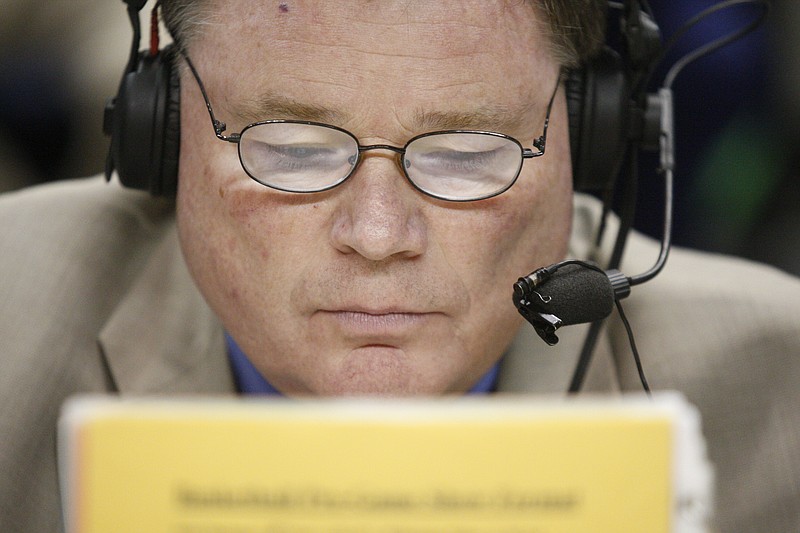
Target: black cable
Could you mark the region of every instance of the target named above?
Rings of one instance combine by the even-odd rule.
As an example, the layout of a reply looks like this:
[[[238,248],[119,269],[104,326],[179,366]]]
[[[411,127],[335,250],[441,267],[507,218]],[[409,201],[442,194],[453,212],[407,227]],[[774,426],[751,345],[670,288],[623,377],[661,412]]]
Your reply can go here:
[[[618,268],[620,263],[628,233],[632,226],[635,213],[638,179],[638,154],[634,146],[630,146],[627,159],[628,163],[622,182],[624,186],[621,201],[623,205],[620,214],[620,222],[613,252],[607,268],[612,269]],[[582,346],[581,352],[568,389],[568,393],[578,393],[582,387],[595,348],[605,320],[600,320],[592,323],[587,333]]]
[[[628,234],[632,228],[635,218],[638,191],[639,169],[638,147],[633,143],[628,146],[627,154],[628,169],[623,180],[623,188],[621,192],[619,219],[619,226],[614,247],[608,263],[607,268],[612,269],[619,268],[623,256]]]
[[[669,254],[671,243],[672,220],[673,210],[673,173],[671,169],[666,169],[663,173],[665,185],[664,212],[664,224],[661,242],[661,247],[660,252],[655,264],[647,271],[641,274],[629,277],[628,280],[631,286],[639,285],[652,279],[661,272],[665,265]]]
[[[739,4],[756,4],[764,8],[762,14],[742,29],[717,39],[682,57],[669,70],[662,88],[668,92],[676,76],[690,63],[742,37],[760,25],[770,9],[769,0],[727,0],[702,11],[685,23],[673,34],[651,66],[649,73],[639,80],[638,86],[642,93],[659,62],[683,35],[702,20],[718,11]],[[620,224],[609,265],[610,270],[618,268],[621,261],[627,236],[632,227],[635,210],[638,178],[638,148],[633,141],[628,148],[628,171],[623,182],[624,187],[621,201]],[[673,163],[671,150],[665,160],[662,146],[662,161],[659,170],[665,181],[664,225],[659,256],[653,266],[644,273],[628,278],[631,286],[641,284],[654,278],[665,266],[671,243],[673,193]],[[597,321],[592,323],[586,336],[569,388],[570,393],[578,392],[581,388],[604,321]],[[619,302],[615,301],[621,319],[626,330],[643,388],[649,393],[649,389],[631,328]],[[641,6],[652,18],[652,11],[646,0],[641,0]],[[617,2],[609,2],[609,8],[624,9],[624,4]],[[598,237],[599,242],[605,228],[605,210]],[[671,106],[671,97],[666,104]]]
[[[761,15],[739,30],[717,39],[685,55],[671,67],[665,77],[663,88],[669,89],[677,76],[687,65],[696,60],[711,53],[751,32],[762,23],[770,8],[768,0],[727,0],[703,10],[681,26],[665,45],[664,54],[673,47],[683,35],[700,22],[715,12],[740,4],[754,4],[763,7]],[[661,241],[661,250],[655,265],[647,272],[628,278],[631,286],[637,285],[651,280],[663,269],[668,256],[671,240],[673,193],[673,173],[672,162],[666,164],[662,163],[660,170],[665,180],[665,191],[664,224]]]
[[[625,328],[631,348],[638,373],[643,389],[650,396],[650,388],[644,373],[643,368],[638,350],[636,346],[632,329],[628,320],[619,301],[615,301],[617,310]]]
[[[767,0],[728,0],[719,4],[713,5],[695,16],[684,24],[670,39],[665,46],[665,52],[675,44],[683,35],[697,24],[713,13],[740,4],[751,4],[760,5],[763,9],[761,15],[739,30],[714,40],[687,54],[673,64],[665,77],[663,86],[669,88],[680,71],[689,64],[737,40],[760,26],[772,6]]]
[[[663,46],[660,54],[652,64],[649,72],[644,81],[645,86],[650,82],[657,67],[664,58],[685,34],[707,17],[719,11],[738,5],[754,4],[763,8],[762,14],[743,28],[704,45],[690,53],[685,55],[672,65],[662,84],[663,87],[671,87],[675,78],[684,67],[698,59],[707,55],[748,34],[760,25],[771,9],[771,0],[725,0],[709,7],[694,16],[680,26],[670,37]]]

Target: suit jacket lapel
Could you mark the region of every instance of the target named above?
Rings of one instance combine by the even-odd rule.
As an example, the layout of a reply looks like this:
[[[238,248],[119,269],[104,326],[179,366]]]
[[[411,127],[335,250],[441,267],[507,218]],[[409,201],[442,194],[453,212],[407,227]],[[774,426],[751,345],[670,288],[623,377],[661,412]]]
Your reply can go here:
[[[114,311],[100,333],[99,342],[115,384],[121,393],[207,393],[234,392],[234,385],[227,357],[221,325],[196,288],[183,261],[178,242],[176,228],[173,224],[146,263],[142,273]]]

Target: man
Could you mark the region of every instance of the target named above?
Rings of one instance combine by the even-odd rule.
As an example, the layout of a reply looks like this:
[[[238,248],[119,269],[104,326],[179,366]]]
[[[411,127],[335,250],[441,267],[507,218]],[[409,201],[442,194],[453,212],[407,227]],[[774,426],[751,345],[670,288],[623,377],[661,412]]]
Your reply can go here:
[[[56,185],[7,197],[0,208],[4,255],[0,330],[3,341],[0,522],[2,531],[52,531],[59,522],[53,430],[62,399],[75,392],[214,393],[251,389],[253,375],[285,395],[397,395],[463,393],[472,390],[563,392],[574,367],[584,329],[565,330],[557,348],[544,346],[511,305],[511,286],[519,276],[569,255],[588,258],[600,209],[591,199],[573,197],[562,70],[592,54],[601,43],[603,2],[307,2],[209,2],[164,2],[166,18],[181,43],[181,135],[178,195],[175,204],[95,181]],[[799,283],[766,268],[676,250],[664,275],[634,293],[627,303],[652,386],[683,391],[702,410],[712,460],[718,465],[719,525],[723,531],[784,531],[800,529],[798,469],[794,448],[800,438],[797,381]],[[586,383],[589,390],[637,389],[624,336],[615,322],[601,340]],[[638,235],[631,240],[624,271],[641,272],[652,263],[658,247]],[[420,134],[473,130],[503,134],[426,136],[406,144]]]
[[[407,182],[391,150],[363,152],[361,163],[342,185],[318,194],[278,194],[242,174],[234,146],[216,140],[197,82],[186,76],[183,176],[177,207],[179,237],[193,278],[231,335],[271,384],[287,394],[391,393],[412,394],[466,391],[495,364],[520,324],[507,289],[533,263],[552,264],[566,253],[571,199],[568,149],[548,151],[547,157],[526,161],[512,193],[475,203],[450,202],[422,194]],[[254,45],[231,47],[224,33],[210,32],[196,37],[186,46],[216,114],[233,133],[263,119],[309,120],[348,129],[362,145],[383,144],[400,147],[422,132],[459,129],[499,131],[518,139],[527,149],[542,132],[551,94],[559,83],[559,64],[552,53],[514,54],[516,47],[533,50],[543,44],[527,5],[459,8],[433,5],[371,3],[324,9],[291,4],[288,13],[260,8],[239,31],[239,38]],[[564,99],[560,97],[551,112],[547,146],[565,146],[566,122]],[[470,185],[453,180],[435,193],[458,194]],[[222,24],[239,25],[242,13],[224,9]],[[244,65],[257,65],[258,75],[243,76]],[[419,39],[408,39],[409,25],[418,25]],[[474,40],[459,36],[465,26],[473,28]],[[466,168],[480,161],[447,161]],[[263,17],[274,18],[265,37]],[[311,132],[310,144],[328,133]],[[486,27],[480,20],[489,15],[496,21]],[[207,157],[190,157],[195,149]]]

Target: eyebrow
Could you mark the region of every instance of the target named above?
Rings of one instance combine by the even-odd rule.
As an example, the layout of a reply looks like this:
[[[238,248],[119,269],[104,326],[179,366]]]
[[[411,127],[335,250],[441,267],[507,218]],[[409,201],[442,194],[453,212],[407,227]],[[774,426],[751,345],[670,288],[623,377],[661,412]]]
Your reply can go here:
[[[530,111],[534,106],[529,103],[518,108],[512,109],[506,106],[485,106],[468,111],[430,111],[418,110],[415,115],[415,124],[419,127],[426,130],[449,130],[454,129],[504,131],[514,131],[528,124],[530,120]]]
[[[529,102],[513,109],[503,105],[489,105],[466,111],[433,111],[418,109],[414,112],[412,120],[413,127],[419,133],[443,130],[461,130],[514,131],[530,125],[530,112],[540,105]],[[242,120],[253,122],[275,119],[286,119],[303,120],[338,125],[344,124],[349,116],[329,107],[302,102],[286,96],[268,93],[236,104],[232,110]]]
[[[273,119],[293,119],[335,124],[343,123],[344,118],[343,114],[330,108],[301,102],[285,96],[268,93],[255,98],[238,103],[233,108],[233,112],[242,119],[250,121],[259,121]]]

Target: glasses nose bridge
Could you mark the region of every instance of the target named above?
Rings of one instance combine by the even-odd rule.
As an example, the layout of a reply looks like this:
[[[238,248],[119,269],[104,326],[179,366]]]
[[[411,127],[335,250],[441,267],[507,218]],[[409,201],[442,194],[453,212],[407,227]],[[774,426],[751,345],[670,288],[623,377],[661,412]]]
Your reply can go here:
[[[394,153],[392,158],[400,171],[408,178],[403,164],[402,159],[406,152],[406,147],[401,147],[385,144],[364,145],[358,144],[358,160],[357,167],[363,160],[363,155],[367,152],[378,150],[384,150]]]
[[[385,150],[393,152],[400,155],[404,155],[406,151],[406,147],[399,147],[391,145],[385,144],[361,145],[359,143],[358,148],[359,154],[363,154],[365,152],[376,150]]]

